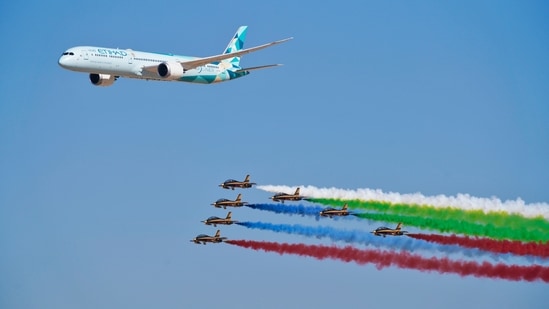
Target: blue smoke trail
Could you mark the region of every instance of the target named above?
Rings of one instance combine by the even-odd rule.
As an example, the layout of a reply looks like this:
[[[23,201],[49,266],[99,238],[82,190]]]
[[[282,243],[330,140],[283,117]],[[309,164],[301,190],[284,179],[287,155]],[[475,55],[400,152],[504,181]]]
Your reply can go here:
[[[341,230],[326,226],[305,226],[297,224],[274,224],[262,222],[238,222],[237,224],[248,228],[266,230],[270,230],[276,232],[301,235],[310,237],[323,238],[328,238],[334,241],[341,241],[349,243],[356,243],[373,246],[377,248],[383,247],[384,248],[389,247],[392,249],[413,251],[420,250],[450,254],[455,253],[464,255],[468,257],[478,257],[487,256],[493,259],[498,260],[502,258],[507,259],[511,254],[497,255],[477,249],[466,249],[456,245],[440,245],[414,239],[406,236],[394,237],[389,236],[385,237],[376,236],[368,232],[356,230]]]
[[[295,205],[273,204],[249,204],[245,206],[247,206],[251,208],[261,210],[273,212],[281,214],[288,214],[293,215],[295,214],[305,216],[303,215],[312,216],[317,216],[325,208],[317,206]]]

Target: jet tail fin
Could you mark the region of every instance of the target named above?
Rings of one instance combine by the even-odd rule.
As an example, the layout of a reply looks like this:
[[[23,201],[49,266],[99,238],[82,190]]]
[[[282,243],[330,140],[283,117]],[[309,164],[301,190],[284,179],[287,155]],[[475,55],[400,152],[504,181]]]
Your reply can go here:
[[[300,188],[298,187],[295,192],[294,195],[300,195]]]
[[[217,231],[214,237],[218,238],[219,236],[220,238],[220,230],[217,230]]]
[[[250,175],[246,175],[245,179],[244,180],[245,183],[248,183],[250,180]]]
[[[342,209],[343,210],[347,210],[348,208],[348,207],[347,203],[345,203]]]
[[[395,229],[398,231],[400,231],[402,226],[402,224],[403,223],[399,222]]]
[[[244,45],[244,42],[246,38],[247,30],[248,26],[240,26],[235,34],[225,49],[223,53],[224,54],[229,54],[236,51],[242,50]],[[230,63],[234,66],[239,67],[240,57],[232,57],[234,58],[229,58],[221,61]]]
[[[237,196],[235,201],[240,202],[241,200],[241,196],[240,192]]]
[[[230,220],[231,218],[232,212],[228,212],[226,219]]]

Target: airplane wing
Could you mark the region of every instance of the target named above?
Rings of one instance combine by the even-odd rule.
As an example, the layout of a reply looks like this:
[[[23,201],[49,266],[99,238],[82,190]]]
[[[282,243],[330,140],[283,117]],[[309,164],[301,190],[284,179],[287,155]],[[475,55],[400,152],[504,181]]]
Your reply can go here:
[[[208,57],[200,58],[184,62],[180,62],[184,69],[189,70],[209,63],[240,56],[253,52],[272,46],[285,42],[294,38],[292,37],[280,40],[258,46],[226,54],[222,54]]]
[[[203,65],[210,63],[241,56],[250,53],[272,46],[285,42],[289,40],[293,39],[293,37],[288,38],[276,41],[247,49],[243,49],[235,52],[200,58],[184,61],[179,62],[185,70],[190,70]],[[157,65],[153,66],[148,66],[143,68],[143,70],[151,72],[156,72]]]

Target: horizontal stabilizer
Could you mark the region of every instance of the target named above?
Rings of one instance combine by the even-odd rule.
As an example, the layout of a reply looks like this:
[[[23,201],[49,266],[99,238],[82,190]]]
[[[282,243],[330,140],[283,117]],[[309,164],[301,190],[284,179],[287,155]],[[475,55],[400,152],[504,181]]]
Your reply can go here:
[[[281,66],[283,65],[281,64],[269,64],[271,65],[266,65],[253,67],[247,68],[243,68],[235,71],[235,73],[238,73],[248,71],[257,70],[274,67]]]

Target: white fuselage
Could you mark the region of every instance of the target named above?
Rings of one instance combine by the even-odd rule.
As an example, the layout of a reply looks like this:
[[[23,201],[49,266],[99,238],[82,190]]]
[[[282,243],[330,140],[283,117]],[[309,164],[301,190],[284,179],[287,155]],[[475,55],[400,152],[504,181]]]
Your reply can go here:
[[[155,53],[136,51],[129,49],[116,49],[88,46],[77,46],[69,49],[62,54],[58,61],[59,65],[64,68],[73,71],[109,75],[116,77],[123,77],[153,80],[172,80],[203,83],[210,83],[222,81],[237,77],[234,72],[229,73],[227,69],[232,66],[229,63],[219,62],[217,64],[211,63],[188,70],[185,70],[182,75],[175,78],[164,78],[159,75],[157,68],[161,63],[177,63],[197,59],[197,57],[191,57],[168,54]]]

